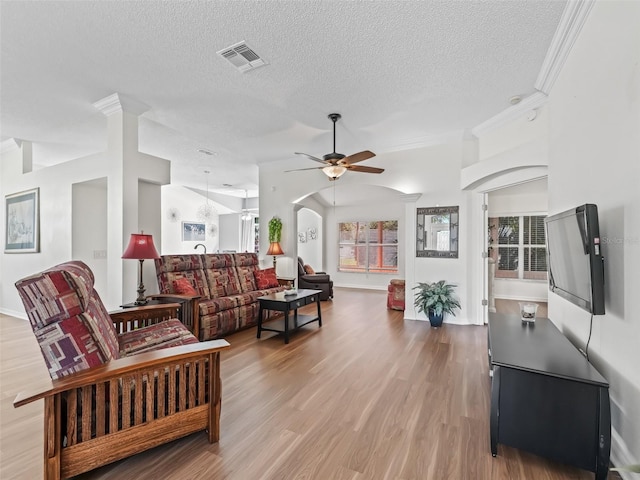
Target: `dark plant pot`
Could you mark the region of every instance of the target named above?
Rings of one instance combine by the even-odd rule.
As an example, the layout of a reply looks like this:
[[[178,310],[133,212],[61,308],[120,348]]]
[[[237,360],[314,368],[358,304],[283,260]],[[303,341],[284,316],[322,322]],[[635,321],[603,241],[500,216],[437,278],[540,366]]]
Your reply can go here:
[[[432,327],[437,328],[441,326],[443,322],[443,319],[444,313],[437,315],[433,311],[429,311],[428,316],[430,323]]]

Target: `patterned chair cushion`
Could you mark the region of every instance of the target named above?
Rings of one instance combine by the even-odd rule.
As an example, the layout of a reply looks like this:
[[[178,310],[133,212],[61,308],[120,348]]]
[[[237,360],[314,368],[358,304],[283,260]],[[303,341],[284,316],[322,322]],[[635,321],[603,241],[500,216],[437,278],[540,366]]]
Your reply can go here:
[[[55,266],[48,270],[21,280],[15,283],[52,379],[56,379],[79,371],[99,365],[119,356],[118,342],[111,320],[93,286],[94,276],[84,262],[75,261]]]
[[[147,351],[187,344],[198,343],[198,341],[184,326],[178,319],[173,319],[164,322],[124,333],[119,336],[119,341],[120,355],[123,357]]]
[[[93,285],[94,277],[88,266],[81,262],[75,261],[62,264],[17,282],[16,285],[52,379],[57,379],[73,373],[101,365],[122,356],[143,351],[196,342],[197,340],[182,323],[174,319],[118,336],[111,319]]]

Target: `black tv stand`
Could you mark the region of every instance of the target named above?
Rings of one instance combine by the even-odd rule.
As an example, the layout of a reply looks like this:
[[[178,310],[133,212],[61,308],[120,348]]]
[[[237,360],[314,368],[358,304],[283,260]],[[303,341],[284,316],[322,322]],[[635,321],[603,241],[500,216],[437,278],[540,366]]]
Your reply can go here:
[[[490,430],[492,456],[496,457],[498,443],[525,450],[550,459],[594,472],[596,480],[605,480],[608,474],[611,437],[609,391],[609,384],[556,327],[549,319],[541,318],[530,324],[521,321],[518,315],[491,314],[489,318],[489,360],[492,371]]]

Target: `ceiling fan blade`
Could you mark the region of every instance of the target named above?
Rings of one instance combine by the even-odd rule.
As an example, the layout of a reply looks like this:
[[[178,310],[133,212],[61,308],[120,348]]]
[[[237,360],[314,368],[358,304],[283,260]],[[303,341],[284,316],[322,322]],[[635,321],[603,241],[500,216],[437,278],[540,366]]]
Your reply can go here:
[[[286,173],[289,172],[301,171],[310,170],[321,169],[325,167],[309,167],[311,168],[307,168],[297,169],[283,171]]]
[[[375,167],[364,166],[350,165],[345,165],[345,166],[348,170],[357,172],[366,173],[373,173],[378,174],[384,172],[384,169]]]
[[[369,150],[365,150],[346,157],[342,159],[341,163],[352,164],[366,160],[375,156],[375,154]]]
[[[311,160],[322,163],[326,163],[325,161],[321,159],[305,153],[299,152],[293,152],[296,154],[305,156]]]

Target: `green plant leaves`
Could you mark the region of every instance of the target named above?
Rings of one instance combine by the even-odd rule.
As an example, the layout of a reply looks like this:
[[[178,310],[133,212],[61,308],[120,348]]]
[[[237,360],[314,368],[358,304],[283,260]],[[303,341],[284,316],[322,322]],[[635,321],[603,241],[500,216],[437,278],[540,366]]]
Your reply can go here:
[[[456,285],[446,283],[445,279],[440,281],[431,283],[427,282],[419,282],[412,290],[416,290],[414,302],[414,306],[418,307],[419,311],[428,315],[429,311],[433,311],[437,316],[446,313],[455,316],[456,310],[461,308],[460,302],[455,296],[454,290]]]

